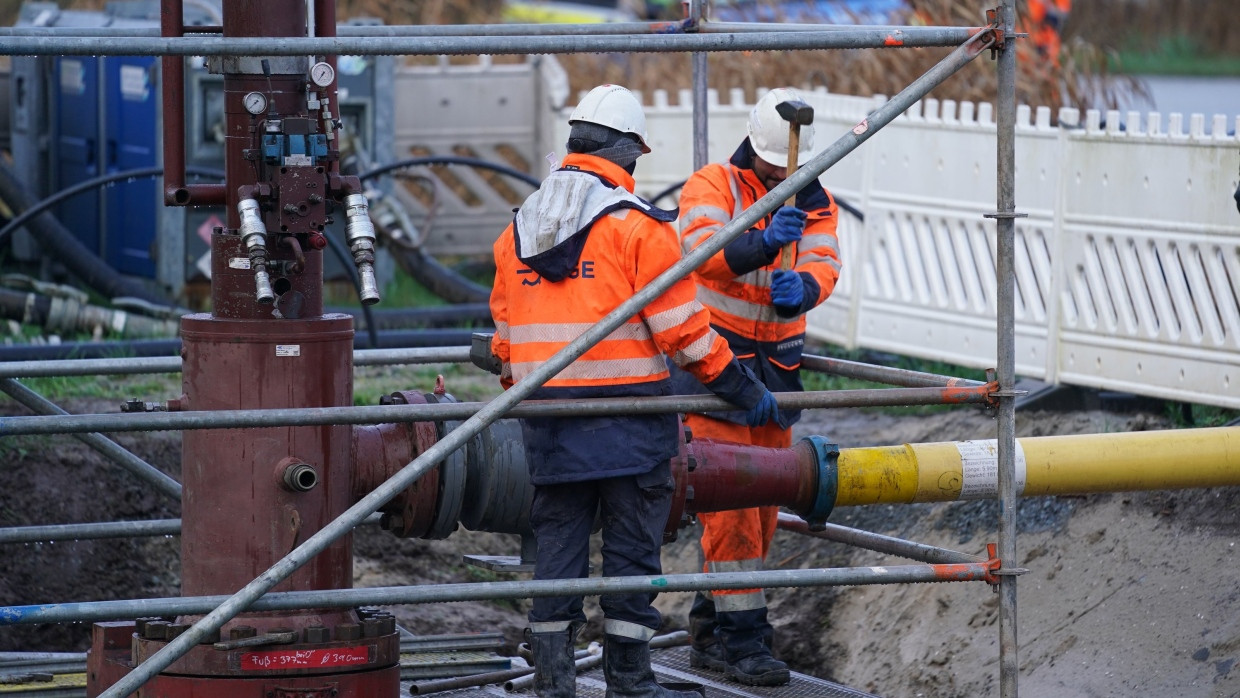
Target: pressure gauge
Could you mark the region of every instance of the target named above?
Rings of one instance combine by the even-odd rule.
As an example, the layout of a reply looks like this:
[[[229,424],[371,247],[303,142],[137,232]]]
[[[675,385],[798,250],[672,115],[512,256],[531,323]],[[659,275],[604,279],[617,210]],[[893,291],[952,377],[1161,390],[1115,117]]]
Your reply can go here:
[[[317,62],[310,69],[310,76],[313,83],[317,86],[323,88],[328,87],[335,79],[335,71],[331,65],[325,62]]]
[[[263,113],[267,110],[268,102],[267,97],[261,92],[254,91],[247,94],[243,97],[243,104],[246,111],[253,115],[259,115]]]

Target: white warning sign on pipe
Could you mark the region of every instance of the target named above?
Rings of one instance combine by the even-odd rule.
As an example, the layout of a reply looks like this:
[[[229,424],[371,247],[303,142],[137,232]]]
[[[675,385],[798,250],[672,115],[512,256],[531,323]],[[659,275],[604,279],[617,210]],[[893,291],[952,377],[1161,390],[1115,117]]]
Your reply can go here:
[[[959,500],[967,500],[991,498],[998,496],[998,454],[997,439],[956,442],[957,448],[960,455],[962,468],[962,483]],[[1015,489],[1017,496],[1022,495],[1026,482],[1026,461],[1020,442],[1016,440],[1015,463]]]

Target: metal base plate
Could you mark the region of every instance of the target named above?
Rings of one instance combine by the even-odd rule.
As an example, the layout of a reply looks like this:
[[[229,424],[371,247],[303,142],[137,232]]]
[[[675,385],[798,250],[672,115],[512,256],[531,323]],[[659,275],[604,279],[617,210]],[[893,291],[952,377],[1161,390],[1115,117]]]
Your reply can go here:
[[[678,647],[669,649],[652,651],[652,666],[659,681],[663,683],[676,682],[696,682],[705,686],[708,698],[877,698],[876,696],[828,681],[793,672],[789,685],[774,687],[750,687],[729,680],[720,673],[689,668],[687,647]],[[601,667],[577,676],[577,698],[601,698],[605,695],[606,687]],[[514,695],[533,695],[532,690],[512,694],[505,692],[501,684],[446,692],[437,695],[454,698],[510,698]],[[401,695],[409,695],[410,682],[402,682]]]
[[[469,555],[464,555],[463,559],[466,564],[498,572],[519,573],[525,573],[534,574],[534,562],[524,563],[519,556]]]

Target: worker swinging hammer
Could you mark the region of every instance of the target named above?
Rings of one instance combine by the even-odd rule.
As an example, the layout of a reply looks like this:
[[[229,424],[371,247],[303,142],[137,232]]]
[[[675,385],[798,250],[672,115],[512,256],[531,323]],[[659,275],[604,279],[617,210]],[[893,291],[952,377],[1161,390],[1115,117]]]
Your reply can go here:
[[[801,127],[812,125],[814,118],[814,111],[812,106],[799,99],[788,99],[775,104],[775,110],[778,115],[789,124],[788,150],[786,172],[786,176],[792,175],[798,168],[798,153],[800,145],[800,135]],[[782,249],[780,267],[783,271],[793,268],[796,241],[784,245]],[[785,206],[795,207],[796,201],[795,193],[787,199]]]

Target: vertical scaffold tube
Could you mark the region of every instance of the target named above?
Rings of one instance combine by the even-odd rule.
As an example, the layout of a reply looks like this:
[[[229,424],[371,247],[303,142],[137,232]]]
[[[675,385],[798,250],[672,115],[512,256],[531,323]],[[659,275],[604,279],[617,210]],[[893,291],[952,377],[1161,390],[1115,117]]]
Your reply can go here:
[[[1015,240],[1015,130],[1016,120],[1015,67],[1015,0],[1002,0],[998,10],[998,23],[1005,39],[998,48],[997,73],[997,195],[995,220],[997,232],[996,278],[997,286],[997,376],[1000,389],[998,399],[998,498],[1000,506],[1000,519],[998,523],[998,551],[1002,564],[999,588],[1000,698],[1018,698],[1017,577],[1003,573],[1017,561],[1016,526],[1015,408],[1015,282],[1014,278]]]

